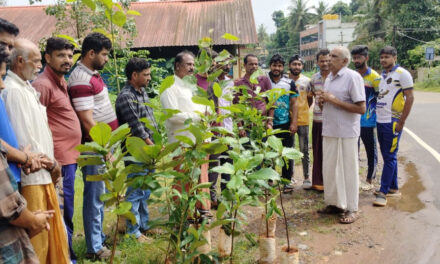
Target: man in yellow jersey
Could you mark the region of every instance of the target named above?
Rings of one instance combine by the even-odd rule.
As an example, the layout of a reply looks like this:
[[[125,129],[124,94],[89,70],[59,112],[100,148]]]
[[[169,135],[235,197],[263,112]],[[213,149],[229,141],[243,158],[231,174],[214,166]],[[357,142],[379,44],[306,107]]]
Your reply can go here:
[[[384,162],[380,189],[376,194],[376,198],[373,204],[377,206],[385,206],[387,202],[387,196],[399,196],[397,170],[398,170],[397,155],[400,137],[406,120],[411,110],[414,101],[413,90],[413,79],[409,72],[397,64],[397,52],[395,48],[390,46],[386,46],[380,52],[380,62],[383,68],[382,77],[379,86],[379,92],[376,111],[377,115],[377,125],[378,139]]]
[[[362,140],[366,151],[368,162],[367,182],[371,184],[376,177],[377,159],[377,146],[376,123],[376,106],[378,90],[380,80],[380,76],[377,72],[370,68],[367,64],[369,58],[368,55],[368,47],[364,45],[358,45],[351,50],[352,58],[356,71],[360,73],[364,80],[366,100],[366,112],[361,117],[361,128],[360,139],[357,144],[360,145],[360,140]]]
[[[302,163],[304,179],[302,184],[303,189],[312,189],[312,183],[309,177],[309,161],[310,161],[308,148],[309,146],[309,107],[313,102],[313,98],[308,96],[307,90],[309,85],[310,79],[307,77],[301,74],[304,65],[302,59],[299,55],[295,55],[290,58],[289,63],[289,78],[294,81],[298,91],[299,92],[298,103],[297,132],[300,151],[303,153]],[[293,143],[296,144],[294,139],[295,135],[293,135]]]

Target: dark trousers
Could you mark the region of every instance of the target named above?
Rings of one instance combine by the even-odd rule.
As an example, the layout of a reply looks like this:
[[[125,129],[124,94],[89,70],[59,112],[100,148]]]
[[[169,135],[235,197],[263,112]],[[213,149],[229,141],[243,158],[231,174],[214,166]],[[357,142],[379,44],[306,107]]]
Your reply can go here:
[[[397,154],[399,146],[399,143],[402,131],[398,132],[395,132],[395,124],[399,121],[393,118],[392,123],[377,123],[378,140],[380,145],[381,152],[384,162],[383,170],[381,178],[381,185],[380,192],[387,194],[390,189],[398,190],[398,167]]]
[[[360,148],[360,140],[362,140],[363,144],[364,144],[367,156],[368,162],[368,168],[367,179],[375,179],[376,177],[377,159],[377,140],[376,131],[375,127],[361,127],[361,131],[360,136],[358,143],[358,147]]]
[[[209,180],[212,184],[210,187],[210,193],[211,201],[216,202],[217,200],[217,192],[216,187],[219,174],[220,173],[209,171],[208,176]],[[222,165],[226,163],[231,163],[232,165],[232,160],[228,158],[228,153],[224,152],[218,155],[211,155],[210,158],[211,160],[215,160],[218,162],[213,162],[209,164],[209,170],[219,165],[219,162],[221,166]],[[221,191],[222,191],[227,188],[226,187],[227,182],[229,182],[230,178],[230,174],[221,174],[221,184],[220,182]]]
[[[315,122],[314,120],[312,128],[312,142],[313,156],[312,179],[312,185],[317,186],[323,186],[322,164],[323,160],[322,147],[322,122]]]
[[[290,132],[283,132],[285,133],[281,133],[274,135],[276,136],[282,140],[283,147],[287,147],[292,148],[294,145],[294,138]],[[289,160],[288,162],[288,166],[284,165],[282,169],[282,178],[286,179],[290,181],[292,177],[294,169],[294,160]],[[290,121],[288,123],[280,125],[277,125],[273,126],[273,129],[289,130],[290,125]]]
[[[64,195],[63,216],[68,236],[68,241],[71,260],[76,260],[77,258],[73,250],[72,244],[73,226],[74,201],[74,189],[75,175],[77,167],[77,164],[66,165],[62,166],[63,193]]]

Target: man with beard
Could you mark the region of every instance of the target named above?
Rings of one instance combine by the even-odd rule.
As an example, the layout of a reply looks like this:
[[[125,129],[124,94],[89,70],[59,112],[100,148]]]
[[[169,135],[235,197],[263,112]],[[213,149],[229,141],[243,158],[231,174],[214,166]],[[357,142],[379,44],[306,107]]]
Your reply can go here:
[[[103,69],[108,60],[108,56],[112,46],[110,40],[101,33],[90,33],[83,41],[81,56],[81,60],[71,74],[68,81],[69,93],[75,110],[79,118],[83,131],[82,137],[84,141],[90,141],[89,130],[98,122],[107,123],[113,130],[117,128],[118,124],[115,112],[110,101],[107,88],[98,71]],[[87,247],[87,258],[104,260],[111,256],[111,251],[103,245],[105,238],[102,228],[104,213],[104,204],[100,199],[100,195],[105,192],[104,181],[86,181],[87,175],[97,175],[104,165],[91,165],[82,167],[84,184],[83,207],[83,218],[85,238]]]
[[[151,79],[151,64],[144,59],[136,58],[130,59],[125,68],[127,83],[118,95],[115,106],[119,124],[128,124],[131,129],[132,136],[138,137],[144,140],[147,145],[154,145],[153,132],[145,126],[143,122],[138,119],[145,118],[149,120],[150,125],[157,129],[157,124],[153,114],[153,109],[146,104],[151,102],[145,89],[148,85]],[[128,233],[135,236],[138,242],[146,242],[150,240],[145,235],[150,229],[148,225],[149,218],[149,214],[147,201],[150,195],[150,190],[145,190],[138,188],[134,188],[130,186],[127,190],[127,201],[131,202],[132,206],[130,210],[136,218],[136,222],[133,226],[129,220],[126,221]],[[135,176],[146,175],[149,171],[144,171],[146,172],[129,174],[130,178]],[[125,167],[134,163],[130,161],[125,161]]]
[[[296,134],[298,135],[299,149],[303,153],[302,162],[303,172],[304,178],[302,188],[308,190],[312,188],[312,183],[309,178],[309,164],[310,160],[309,153],[309,108],[312,103],[312,97],[309,96],[307,90],[309,86],[310,79],[307,77],[301,74],[304,65],[302,59],[299,55],[295,55],[290,58],[289,63],[289,78],[293,80],[296,86],[299,93],[298,100],[298,118],[297,122],[298,128]],[[293,133],[293,142],[295,143],[294,139],[295,135]]]
[[[324,189],[324,199],[327,206],[317,212],[324,214],[342,214],[338,221],[343,224],[349,224],[355,222],[357,217],[359,194],[359,172],[357,143],[360,132],[360,116],[365,113],[365,95],[363,79],[356,71],[346,68],[350,61],[350,51],[344,47],[337,47],[332,50],[330,54],[330,73],[324,84],[324,92],[320,95],[323,106],[323,165]]]
[[[381,180],[381,187],[376,194],[376,198],[373,204],[377,206],[385,206],[387,202],[387,196],[400,196],[401,194],[398,189],[398,171],[397,155],[400,139],[405,122],[411,110],[414,101],[413,90],[413,80],[409,72],[397,64],[397,52],[394,47],[386,46],[380,52],[380,62],[383,68],[382,77],[379,86],[379,93],[377,103],[377,125],[378,139],[384,163]]]
[[[28,40],[18,39],[15,43],[11,56],[11,67],[5,80],[5,89],[2,94],[11,123],[16,134],[18,143],[22,147],[30,144],[32,151],[46,154],[50,164],[46,164],[46,169],[26,175],[22,174],[21,185],[21,193],[28,203],[29,210],[34,211],[54,211],[54,217],[49,220],[50,230],[41,232],[30,240],[41,263],[70,263],[66,233],[61,214],[54,185],[58,180],[61,174],[61,167],[54,157],[53,141],[48,122],[45,107],[40,103],[37,92],[28,81],[34,80],[41,68],[41,55],[37,46]]]
[[[271,89],[282,89],[289,94],[282,95],[276,102],[273,117],[273,128],[290,131],[277,134],[275,135],[282,139],[283,146],[288,147],[294,147],[294,135],[297,131],[297,116],[298,110],[297,103],[298,91],[295,85],[295,82],[290,79],[283,76],[285,62],[282,56],[278,54],[272,56],[269,64],[270,68],[269,76],[271,83]],[[294,164],[294,160],[289,160],[289,163],[282,167],[282,177],[290,182],[293,180]],[[292,192],[294,188],[292,184],[286,184],[284,187],[284,192],[287,193]]]
[[[320,71],[313,75],[309,83],[308,91],[310,95],[314,97],[315,100],[313,112],[312,139],[313,160],[312,171],[312,189],[322,192],[324,190],[324,186],[322,172],[322,110],[319,104],[320,99],[319,96],[323,89],[324,83],[329,73],[329,63],[330,59],[329,54],[330,53],[328,49],[321,49],[316,55],[316,60]]]
[[[67,89],[67,83],[63,76],[70,71],[73,61],[73,52],[74,46],[65,39],[61,38],[48,38],[45,53],[46,66],[43,73],[33,82],[33,85],[40,94],[40,101],[46,108],[49,125],[52,133],[54,146],[54,153],[56,160],[62,165],[62,182],[60,181],[62,189],[59,193],[60,204],[67,230],[70,254],[72,262],[76,263],[76,258],[72,246],[74,202],[74,184],[77,165],[76,161],[80,153],[74,148],[81,143],[81,127],[77,116],[71,104]]]
[[[352,56],[352,60],[357,71],[360,73],[364,80],[366,99],[366,112],[361,117],[361,135],[358,144],[359,147],[361,138],[366,151],[368,162],[367,183],[371,184],[376,177],[377,157],[377,147],[376,124],[376,106],[377,96],[380,79],[379,74],[367,65],[368,59],[368,47],[364,45],[358,45],[353,48],[351,52]]]
[[[244,77],[234,82],[234,86],[241,86],[243,85],[248,87],[247,91],[252,97],[251,102],[250,102],[252,106],[262,112],[263,115],[272,115],[272,111],[266,112],[266,100],[259,100],[255,99],[258,86],[259,87],[260,93],[265,92],[271,89],[270,79],[265,75],[257,77],[258,85],[251,83],[250,79],[253,73],[257,71],[259,66],[258,59],[254,54],[249,54],[245,56],[244,61],[245,73]],[[268,128],[272,128],[273,124],[273,120],[269,119],[266,125]],[[245,129],[240,131],[240,136],[244,137],[247,136]],[[241,93],[237,93],[234,99],[234,103],[238,102],[238,99]]]

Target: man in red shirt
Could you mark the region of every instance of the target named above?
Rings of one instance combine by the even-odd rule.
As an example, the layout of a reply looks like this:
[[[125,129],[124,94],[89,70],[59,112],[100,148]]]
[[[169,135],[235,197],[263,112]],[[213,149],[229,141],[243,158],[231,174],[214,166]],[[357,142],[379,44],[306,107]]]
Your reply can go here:
[[[40,100],[42,104],[46,106],[49,126],[53,137],[55,158],[62,166],[62,194],[60,198],[60,205],[62,207],[64,220],[67,230],[71,261],[75,262],[76,257],[73,251],[72,244],[73,224],[72,220],[74,209],[74,184],[77,165],[76,161],[80,153],[74,148],[81,143],[81,127],[77,116],[71,104],[68,94],[66,81],[63,75],[68,73],[73,63],[73,52],[74,46],[66,40],[61,38],[48,38],[45,53],[46,66],[44,70],[33,83],[34,88],[40,93]]]

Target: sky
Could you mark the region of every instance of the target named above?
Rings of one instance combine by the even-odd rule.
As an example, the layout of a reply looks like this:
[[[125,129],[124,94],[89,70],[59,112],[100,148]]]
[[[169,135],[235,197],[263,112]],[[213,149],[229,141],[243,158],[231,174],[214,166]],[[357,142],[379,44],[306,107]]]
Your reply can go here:
[[[274,11],[281,10],[287,15],[292,2],[291,0],[252,0],[253,7],[255,20],[257,28],[261,24],[265,25],[266,29],[269,34],[275,32],[275,25],[271,17],[271,16]],[[7,0],[7,6],[25,5],[29,5],[29,0]],[[308,0],[308,6],[310,7],[318,5],[319,0]],[[41,4],[52,4],[56,3],[56,0],[43,0]],[[329,5],[327,6],[331,6],[340,0],[324,0]],[[341,0],[346,3],[350,3],[350,0]],[[143,1],[155,1],[153,0],[140,0]]]

